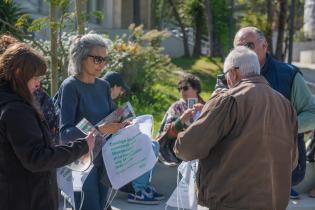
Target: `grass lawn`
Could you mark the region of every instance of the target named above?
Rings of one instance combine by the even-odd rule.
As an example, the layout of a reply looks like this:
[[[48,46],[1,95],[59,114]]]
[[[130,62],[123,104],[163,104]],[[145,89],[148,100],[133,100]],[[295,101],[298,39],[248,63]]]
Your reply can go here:
[[[221,71],[222,67],[222,63],[219,59],[215,59],[211,60],[205,56],[198,58],[176,58],[172,59],[173,63],[183,70],[170,70],[169,74],[165,75],[165,78],[162,83],[155,84],[153,88],[166,95],[167,100],[163,107],[168,107],[174,102],[179,99],[179,93],[177,89],[177,83],[181,77],[182,73],[190,73],[195,75],[199,77],[201,81],[202,90],[201,97],[206,101],[208,100],[214,88],[216,80],[216,75]],[[165,110],[155,109],[151,106],[150,110],[146,109],[147,113],[153,114],[154,118],[154,133],[156,133],[159,127],[167,108]]]

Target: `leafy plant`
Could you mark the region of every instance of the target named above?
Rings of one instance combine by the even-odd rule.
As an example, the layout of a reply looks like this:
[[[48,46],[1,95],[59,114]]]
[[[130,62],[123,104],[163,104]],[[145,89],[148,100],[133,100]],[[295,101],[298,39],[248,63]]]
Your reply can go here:
[[[15,36],[19,36],[20,34],[18,31],[15,27],[15,26],[18,21],[19,17],[23,15],[24,14],[22,11],[22,10],[19,5],[11,0],[0,0],[0,34],[9,33]]]

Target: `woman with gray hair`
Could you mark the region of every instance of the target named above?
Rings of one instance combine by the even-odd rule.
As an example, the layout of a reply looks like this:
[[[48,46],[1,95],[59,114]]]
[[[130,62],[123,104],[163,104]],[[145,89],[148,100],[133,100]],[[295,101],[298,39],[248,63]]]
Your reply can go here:
[[[115,110],[115,106],[111,98],[110,87],[106,81],[98,78],[101,74],[107,62],[107,46],[106,42],[100,35],[94,34],[87,34],[83,36],[75,38],[70,47],[69,54],[69,66],[68,70],[71,76],[64,80],[58,92],[57,103],[60,108],[60,134],[62,142],[70,142],[85,135],[75,126],[83,117],[94,125]],[[86,210],[103,210],[105,206],[108,189],[100,183],[100,175],[104,167],[102,156],[98,155],[93,162],[94,166],[83,185],[84,198],[81,209]],[[97,127],[102,134],[111,134],[116,133],[119,129],[123,127],[123,123],[111,123]],[[76,208],[80,207],[80,193],[75,193]]]

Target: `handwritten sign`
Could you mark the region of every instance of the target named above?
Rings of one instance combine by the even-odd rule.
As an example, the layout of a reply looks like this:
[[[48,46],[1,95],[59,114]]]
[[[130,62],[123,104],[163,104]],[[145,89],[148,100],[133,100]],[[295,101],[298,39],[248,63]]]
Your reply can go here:
[[[148,117],[140,121],[136,119],[134,123],[126,128],[122,129],[116,134],[111,137],[107,142],[103,148],[102,152],[103,158],[109,179],[114,189],[118,189],[142,175],[147,172],[153,168],[157,160],[152,147],[151,138],[152,137],[147,134],[151,134],[152,124],[152,117]]]

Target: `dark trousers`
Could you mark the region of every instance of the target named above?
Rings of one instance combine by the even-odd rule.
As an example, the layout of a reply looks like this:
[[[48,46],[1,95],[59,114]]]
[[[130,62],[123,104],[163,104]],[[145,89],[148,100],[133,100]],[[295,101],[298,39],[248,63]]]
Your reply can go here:
[[[304,134],[298,134],[298,153],[299,151],[298,158],[298,164],[296,168],[294,170],[292,174],[292,186],[299,184],[304,178],[305,174],[306,166],[306,151],[304,139]]]

